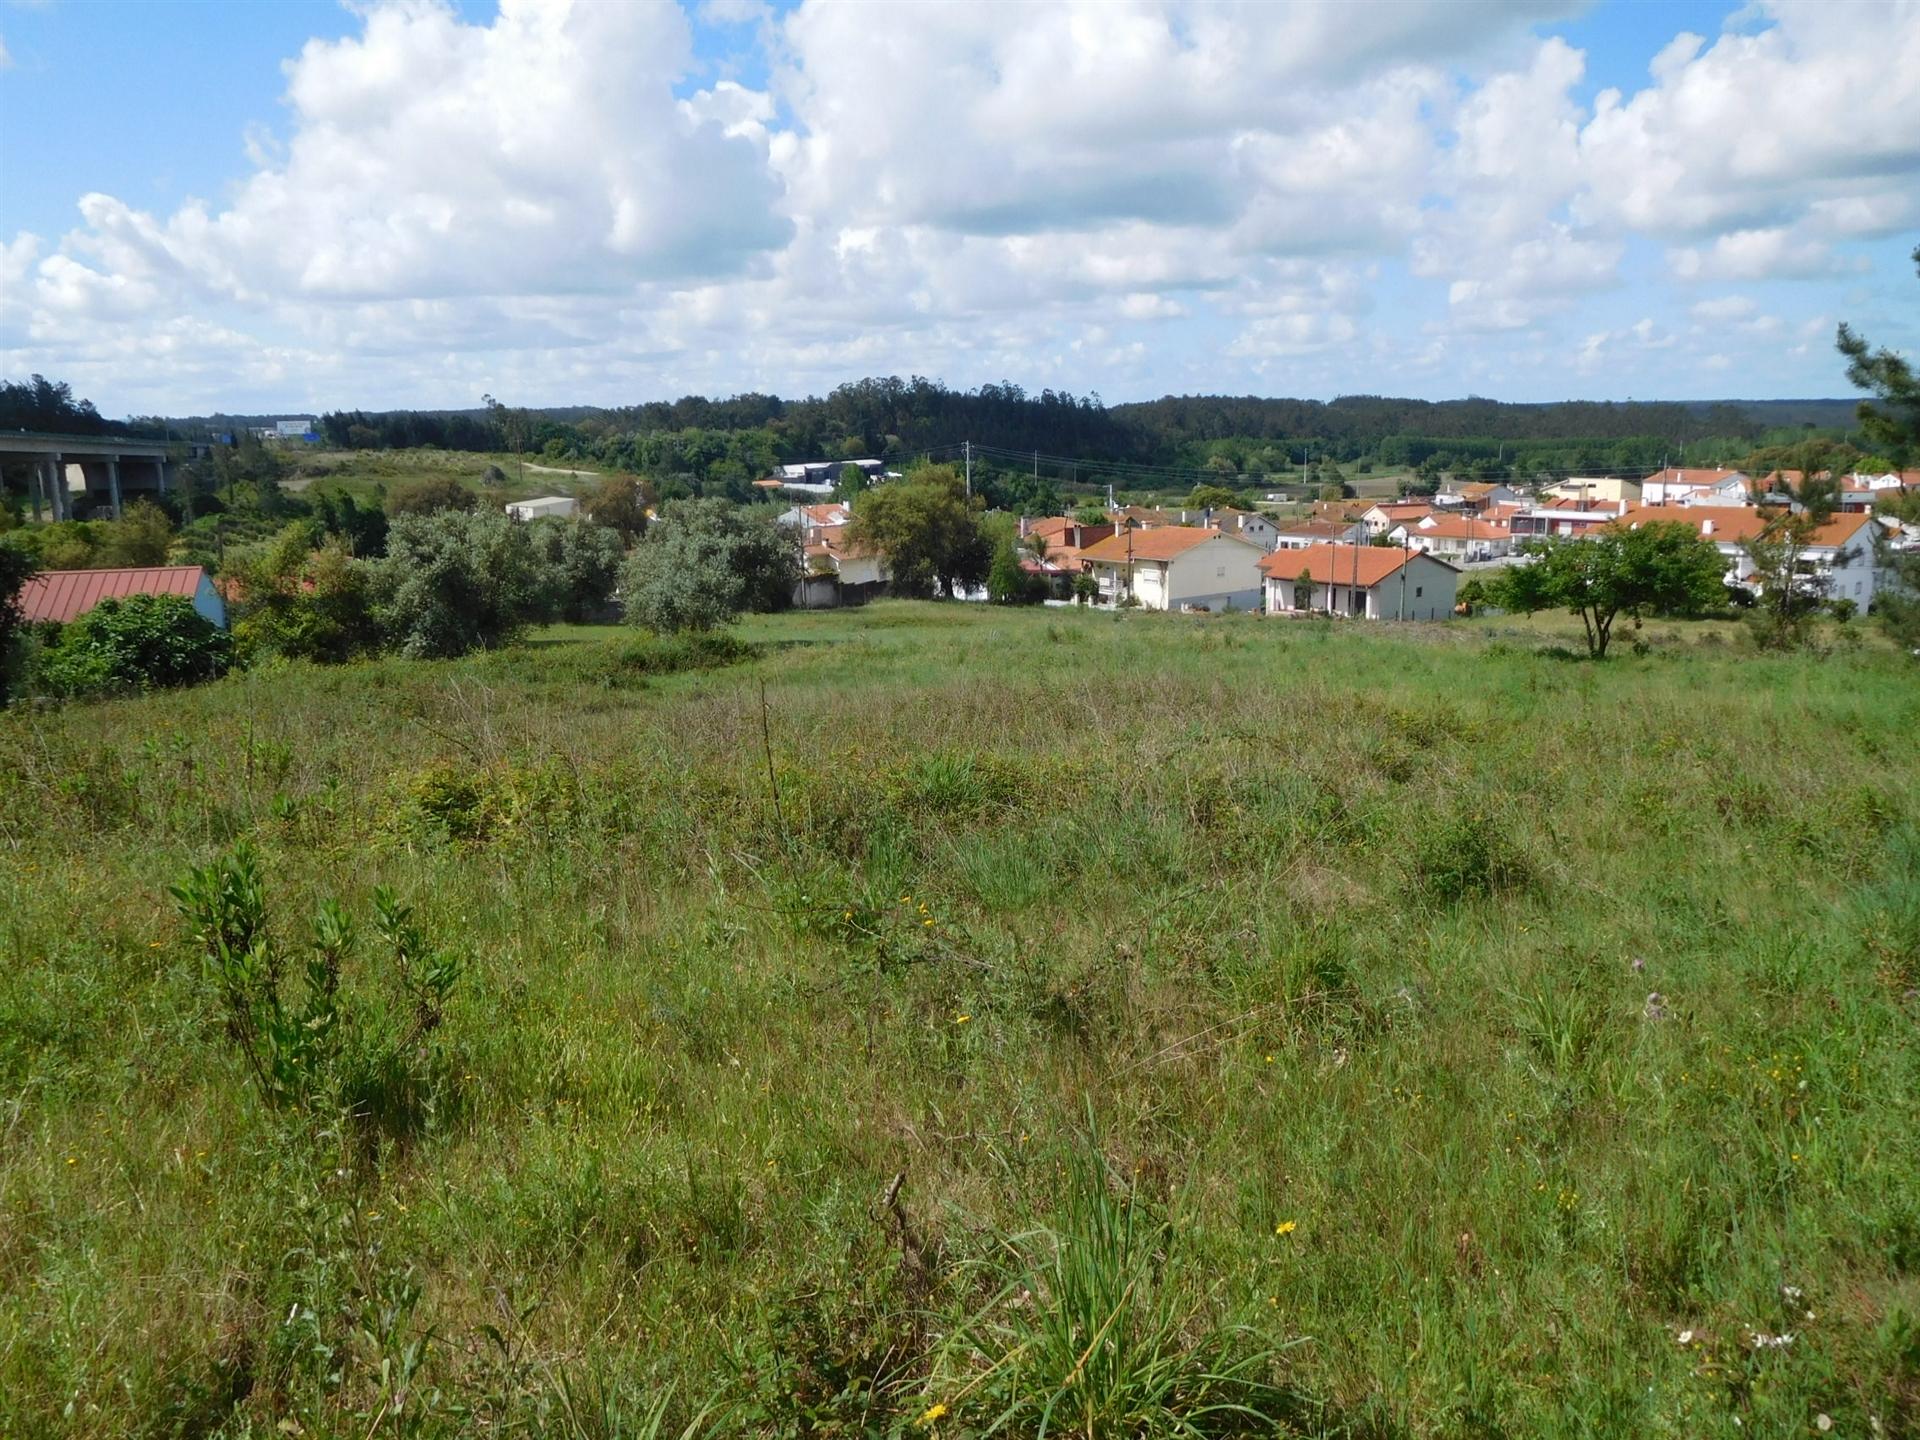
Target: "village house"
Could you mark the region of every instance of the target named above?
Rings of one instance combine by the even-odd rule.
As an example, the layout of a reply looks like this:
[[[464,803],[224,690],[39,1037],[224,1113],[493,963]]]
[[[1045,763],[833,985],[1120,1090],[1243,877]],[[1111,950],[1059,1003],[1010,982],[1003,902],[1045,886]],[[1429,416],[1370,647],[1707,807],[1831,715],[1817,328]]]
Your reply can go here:
[[[1560,499],[1525,508],[1507,520],[1510,535],[1517,541],[1546,538],[1572,538],[1586,534],[1601,526],[1618,520],[1628,507],[1624,502],[1584,501],[1577,499]]]
[[[1414,523],[1434,511],[1431,502],[1418,500],[1380,501],[1367,508],[1361,517],[1369,538],[1385,534],[1397,525]]]
[[[1815,531],[1801,559],[1801,575],[1819,582],[1826,598],[1852,600],[1862,613],[1871,609],[1880,580],[1875,545],[1875,522],[1871,514],[1837,514]],[[1619,522],[1631,529],[1658,522],[1686,524],[1711,541],[1729,563],[1726,582],[1758,592],[1762,589],[1746,545],[1760,535],[1777,514],[1746,507],[1711,507],[1696,504],[1641,508],[1629,511]]]
[[[1070,592],[1072,581],[1083,571],[1082,556],[1087,548],[1116,533],[1113,524],[1087,525],[1071,517],[1023,518],[1019,521],[1019,534],[1026,554],[1021,561],[1023,569],[1048,581],[1054,595],[1064,598]]]
[[[1736,506],[1746,504],[1751,499],[1749,478],[1741,472],[1723,469],[1669,467],[1642,481],[1640,501],[1645,506],[1680,505]]]
[[[1375,546],[1321,545],[1297,550],[1278,550],[1261,561],[1264,607],[1269,615],[1325,614],[1380,620],[1443,620],[1453,615],[1459,574],[1453,565],[1419,550]]]
[[[1358,520],[1344,521],[1332,519],[1307,519],[1281,523],[1276,530],[1273,549],[1303,549],[1318,544],[1364,544],[1367,538],[1365,523]]]
[[[103,600],[142,595],[175,595],[190,598],[196,611],[217,626],[227,628],[227,614],[224,600],[203,566],[169,566],[157,567],[94,569],[42,572],[27,581],[19,596],[19,606],[27,623],[50,621],[65,624],[88,612]]]
[[[1507,527],[1471,517],[1431,514],[1412,526],[1401,524],[1388,532],[1389,539],[1457,565],[1484,562],[1512,554],[1513,538]]]
[[[1173,523],[1186,526],[1212,527],[1258,544],[1263,550],[1273,550],[1278,526],[1275,521],[1260,513],[1228,507],[1209,509],[1184,509],[1171,512]]]
[[[1147,529],[1123,530],[1082,551],[1083,563],[1098,585],[1098,604],[1117,605],[1130,599],[1147,609],[1168,611],[1182,609],[1256,609],[1260,602],[1260,563],[1263,552],[1257,544],[1214,528],[1165,526]]]
[[[796,532],[801,551],[802,575],[794,590],[794,604],[803,608],[824,608],[862,601],[879,593],[891,578],[885,557],[850,540],[851,507],[842,501],[794,506],[777,517],[776,523]]]
[[[1492,482],[1449,482],[1434,498],[1437,507],[1463,513],[1479,514],[1490,505],[1518,503],[1523,497],[1522,492],[1504,483]]]
[[[1642,502],[1643,487],[1641,481],[1611,476],[1598,477],[1570,477],[1548,486],[1542,491],[1542,499],[1551,499],[1636,505]]]
[[[1166,512],[1132,504],[1109,511],[1109,517],[1118,529],[1148,529],[1165,527],[1176,523],[1171,515]]]

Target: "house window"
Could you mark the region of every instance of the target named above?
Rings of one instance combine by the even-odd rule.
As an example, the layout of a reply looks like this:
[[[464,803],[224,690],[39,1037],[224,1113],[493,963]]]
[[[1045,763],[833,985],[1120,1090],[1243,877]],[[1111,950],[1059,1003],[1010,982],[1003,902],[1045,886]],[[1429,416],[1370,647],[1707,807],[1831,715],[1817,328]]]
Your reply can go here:
[[[1226,574],[1226,567],[1223,564],[1216,569],[1217,578],[1224,578]]]
[[[1423,586],[1416,586],[1415,591],[1415,597],[1419,598],[1423,596]]]

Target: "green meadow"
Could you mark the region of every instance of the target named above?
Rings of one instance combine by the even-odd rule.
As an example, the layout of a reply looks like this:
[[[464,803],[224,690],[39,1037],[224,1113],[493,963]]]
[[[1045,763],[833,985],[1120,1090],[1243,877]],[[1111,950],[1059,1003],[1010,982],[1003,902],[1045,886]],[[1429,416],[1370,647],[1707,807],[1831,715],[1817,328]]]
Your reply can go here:
[[[1605,664],[1569,658],[1577,623],[1466,622],[1421,630],[887,602],[851,612],[763,617],[710,641],[566,628],[469,660],[258,670],[192,691],[0,716],[0,1436],[390,1436],[1902,1436],[1920,1427],[1920,675],[1872,639],[1790,657],[1754,654],[1728,626],[1651,626]],[[208,865],[228,910],[253,904],[289,1027],[271,1068],[172,888]],[[446,962],[440,999],[420,998],[428,951]]]

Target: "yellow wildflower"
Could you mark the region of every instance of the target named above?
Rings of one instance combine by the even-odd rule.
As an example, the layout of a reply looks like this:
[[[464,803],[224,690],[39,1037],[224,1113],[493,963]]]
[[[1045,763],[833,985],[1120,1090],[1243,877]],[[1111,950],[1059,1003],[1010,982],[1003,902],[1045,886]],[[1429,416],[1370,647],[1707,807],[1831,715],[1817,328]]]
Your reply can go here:
[[[962,1013],[953,1017],[953,1023],[956,1025],[962,1025],[970,1022],[971,1018],[970,1013]]]
[[[1293,1233],[1297,1228],[1297,1222],[1293,1220],[1287,1220],[1276,1225],[1274,1233],[1278,1236],[1283,1236]]]
[[[948,1406],[943,1402],[936,1402],[920,1415],[917,1423],[924,1427],[931,1427],[948,1412]]]

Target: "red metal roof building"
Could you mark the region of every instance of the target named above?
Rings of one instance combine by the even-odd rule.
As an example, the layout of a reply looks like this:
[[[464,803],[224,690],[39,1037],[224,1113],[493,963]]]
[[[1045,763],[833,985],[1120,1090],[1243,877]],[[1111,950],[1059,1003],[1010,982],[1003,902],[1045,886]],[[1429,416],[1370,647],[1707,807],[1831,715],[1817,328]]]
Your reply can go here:
[[[225,606],[203,566],[170,566],[164,567],[54,571],[42,573],[29,580],[20,594],[20,604],[27,622],[53,621],[67,623],[86,613],[103,600],[138,595],[180,595],[193,601],[196,610],[221,628],[226,626]]]

